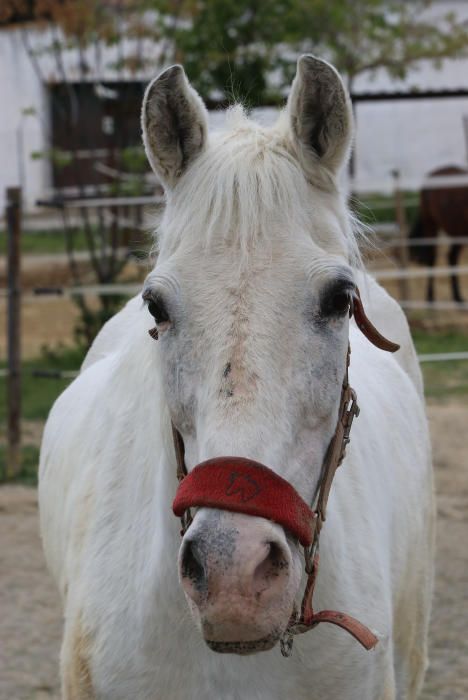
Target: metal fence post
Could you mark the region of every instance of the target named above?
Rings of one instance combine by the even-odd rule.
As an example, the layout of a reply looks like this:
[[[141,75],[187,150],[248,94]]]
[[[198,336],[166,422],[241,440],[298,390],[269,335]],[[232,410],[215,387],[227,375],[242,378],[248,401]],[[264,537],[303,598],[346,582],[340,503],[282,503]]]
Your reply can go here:
[[[20,324],[21,292],[20,267],[21,209],[21,189],[16,187],[6,189],[7,255],[8,301],[7,328],[8,360],[7,393],[8,427],[8,443],[6,469],[6,477],[11,478],[19,473],[21,466],[21,347]]]

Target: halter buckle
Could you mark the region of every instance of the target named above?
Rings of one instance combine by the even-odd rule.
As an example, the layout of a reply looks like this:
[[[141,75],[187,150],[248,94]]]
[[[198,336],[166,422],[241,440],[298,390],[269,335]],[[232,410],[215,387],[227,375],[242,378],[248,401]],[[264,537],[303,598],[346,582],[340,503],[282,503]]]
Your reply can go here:
[[[344,427],[343,442],[343,457],[344,455],[344,449],[350,441],[350,433],[352,425],[354,418],[358,417],[360,413],[360,409],[357,402],[357,396],[355,391],[350,387],[350,404],[345,413]]]

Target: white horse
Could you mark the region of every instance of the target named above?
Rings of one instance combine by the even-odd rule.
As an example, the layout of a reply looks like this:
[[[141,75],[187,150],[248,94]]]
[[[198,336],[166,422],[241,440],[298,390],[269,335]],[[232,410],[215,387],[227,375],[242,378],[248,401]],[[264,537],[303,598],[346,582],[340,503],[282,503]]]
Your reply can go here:
[[[81,374],[55,403],[46,426],[40,464],[40,505],[42,536],[48,564],[61,592],[65,616],[61,664],[63,699],[141,700],[240,699],[412,700],[418,696],[424,677],[432,581],[433,504],[430,450],[418,364],[404,316],[395,302],[361,268],[351,221],[337,183],[339,170],[347,159],[352,135],[352,112],[341,78],[330,65],[311,56],[302,56],[284,114],[273,128],[261,128],[234,108],[224,132],[208,136],[206,109],[179,65],[167,69],[147,87],[142,118],[145,147],[151,166],[164,183],[167,201],[159,232],[159,258],[145,283],[144,296],[132,300],[101,331],[83,365]],[[258,460],[288,481],[309,505],[313,501],[327,449],[336,426],[348,341],[352,350],[350,375],[361,409],[345,459],[333,483],[320,545],[321,559],[314,600],[316,608],[335,608],[355,616],[377,634],[379,642],[373,651],[365,651],[343,630],[324,624],[296,638],[291,658],[283,658],[277,645],[305,583],[303,554],[295,536],[276,523],[261,517],[201,506],[184,536],[170,508],[177,486],[171,419],[183,438],[187,471],[208,458],[230,455]],[[361,334],[348,312],[357,284],[365,307],[379,329],[402,346],[394,356],[377,349]],[[156,325],[158,343],[147,334]]]

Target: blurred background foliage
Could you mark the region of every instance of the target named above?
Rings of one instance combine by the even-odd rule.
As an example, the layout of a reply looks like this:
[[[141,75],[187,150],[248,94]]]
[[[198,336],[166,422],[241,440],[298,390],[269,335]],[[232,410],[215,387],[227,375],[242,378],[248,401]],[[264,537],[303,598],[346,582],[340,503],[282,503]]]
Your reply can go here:
[[[143,44],[148,41],[160,44],[160,66],[182,61],[194,85],[209,105],[223,106],[236,98],[252,106],[276,104],[282,100],[293,76],[298,53],[311,52],[326,56],[346,76],[350,90],[356,77],[363,72],[383,68],[395,76],[402,78],[413,62],[422,59],[439,61],[445,57],[467,55],[468,28],[458,23],[451,12],[435,19],[425,11],[432,5],[430,0],[273,0],[104,0],[3,0],[0,9],[0,21],[19,22],[29,17],[62,29],[50,50],[77,47],[84,58],[84,48],[102,43],[115,46],[124,40],[136,39],[132,50],[123,52],[114,65],[132,72],[157,66],[148,66]]]

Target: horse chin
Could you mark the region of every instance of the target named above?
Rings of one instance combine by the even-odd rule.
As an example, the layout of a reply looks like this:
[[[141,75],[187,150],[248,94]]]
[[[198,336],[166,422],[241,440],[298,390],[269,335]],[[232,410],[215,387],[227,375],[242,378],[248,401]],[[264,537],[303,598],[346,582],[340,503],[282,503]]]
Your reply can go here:
[[[267,651],[273,649],[280,639],[286,629],[292,613],[292,605],[290,611],[286,606],[279,616],[276,610],[275,621],[271,618],[254,622],[254,614],[249,621],[240,622],[236,617],[229,619],[206,619],[192,603],[191,608],[192,618],[204,641],[210,650],[220,654],[235,654],[241,656],[245,656]]]
[[[271,650],[277,643],[281,635],[280,633],[275,631],[260,639],[251,641],[216,641],[205,639],[206,644],[212,651],[223,654],[234,654],[243,656],[250,655],[265,651]]]
[[[206,620],[201,619],[199,613],[190,605],[195,625],[209,649],[219,654],[235,654],[241,656],[245,656],[267,651],[273,649],[280,639],[287,624],[281,622],[276,624],[267,631],[263,625],[255,628],[229,627],[214,625]]]

